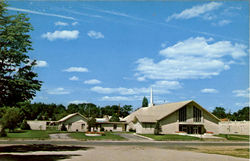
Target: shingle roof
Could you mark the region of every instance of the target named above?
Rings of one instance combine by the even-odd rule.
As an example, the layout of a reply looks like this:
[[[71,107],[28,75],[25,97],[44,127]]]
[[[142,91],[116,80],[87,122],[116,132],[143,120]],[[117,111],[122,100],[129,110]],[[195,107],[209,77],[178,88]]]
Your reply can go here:
[[[186,105],[195,101],[189,100],[187,101],[172,103],[170,103],[166,104],[158,105],[150,107],[143,107],[136,111],[132,113],[126,117],[125,118],[126,121],[129,122],[133,121],[135,117],[141,122],[155,122],[158,120],[160,120],[165,117],[176,111]],[[217,119],[214,115],[210,114]],[[202,108],[206,111],[208,111],[204,109],[205,108]],[[196,102],[195,103],[198,105]]]
[[[72,113],[74,114],[70,114],[66,116],[59,120],[57,121],[59,122],[63,122],[69,119],[74,116],[79,115],[87,120],[88,119],[79,113]]]

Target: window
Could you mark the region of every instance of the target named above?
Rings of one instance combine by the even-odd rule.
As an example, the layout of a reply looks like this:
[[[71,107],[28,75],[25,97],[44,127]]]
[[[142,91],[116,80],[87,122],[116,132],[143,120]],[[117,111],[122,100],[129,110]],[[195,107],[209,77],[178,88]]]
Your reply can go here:
[[[115,130],[117,129],[117,125],[115,123],[113,126],[114,131]]]
[[[193,107],[193,121],[196,122],[201,122],[201,110],[197,108],[194,106]]]
[[[86,124],[82,124],[81,127],[81,129],[84,129],[85,125]]]
[[[182,122],[186,122],[187,118],[187,113],[186,106],[185,106],[179,110],[179,121]]]

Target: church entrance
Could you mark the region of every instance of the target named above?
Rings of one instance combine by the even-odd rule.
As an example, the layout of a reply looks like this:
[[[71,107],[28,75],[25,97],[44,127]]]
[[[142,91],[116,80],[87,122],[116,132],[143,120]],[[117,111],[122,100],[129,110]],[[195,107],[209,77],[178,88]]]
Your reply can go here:
[[[183,131],[187,133],[188,134],[202,134],[203,132],[203,127],[204,129],[203,125],[179,125],[179,131]]]

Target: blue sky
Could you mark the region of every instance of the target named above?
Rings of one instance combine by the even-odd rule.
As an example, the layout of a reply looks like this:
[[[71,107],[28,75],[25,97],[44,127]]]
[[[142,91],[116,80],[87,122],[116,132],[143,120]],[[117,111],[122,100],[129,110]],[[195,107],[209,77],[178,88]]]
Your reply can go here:
[[[249,1],[230,2],[214,1],[201,2],[197,1],[191,2],[172,1],[158,2],[95,2],[73,1],[69,2],[61,1],[54,2],[38,1],[28,1],[24,2],[10,1],[8,9],[11,14],[18,12],[27,13],[34,28],[31,33],[34,51],[29,52],[31,59],[37,59],[38,63],[34,70],[39,74],[39,79],[44,82],[42,88],[33,101],[36,102],[55,103],[67,105],[71,103],[91,102],[101,106],[115,104],[131,104],[135,108],[140,107],[143,96],[149,97],[151,86],[154,92],[154,100],[156,104],[189,100],[194,100],[204,107],[211,111],[217,106],[221,106],[233,112],[248,104],[249,96],[248,71],[249,61]]]

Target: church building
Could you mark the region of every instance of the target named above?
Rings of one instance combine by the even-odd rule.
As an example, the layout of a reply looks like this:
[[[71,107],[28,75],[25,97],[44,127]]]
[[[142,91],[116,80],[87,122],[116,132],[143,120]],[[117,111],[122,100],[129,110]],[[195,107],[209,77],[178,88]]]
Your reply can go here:
[[[154,105],[153,100],[153,93],[151,88],[151,94],[150,103],[148,107],[142,107],[124,118],[128,125],[128,130],[131,129],[136,131],[136,133],[145,134],[153,134],[155,127],[156,123],[158,122],[161,128],[161,134],[174,134],[178,133],[197,134],[205,134],[203,133],[218,134],[219,132],[219,124],[220,120],[219,119],[193,100],[158,105]]]

